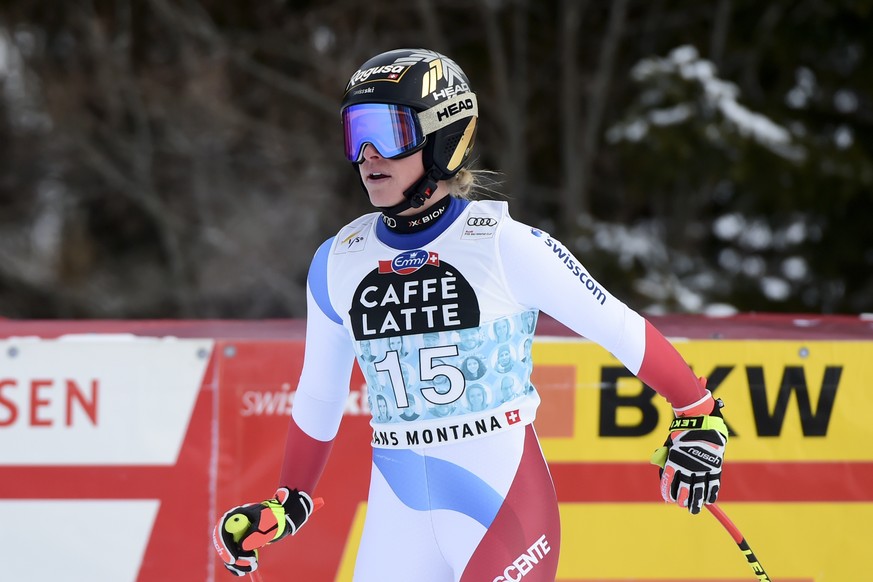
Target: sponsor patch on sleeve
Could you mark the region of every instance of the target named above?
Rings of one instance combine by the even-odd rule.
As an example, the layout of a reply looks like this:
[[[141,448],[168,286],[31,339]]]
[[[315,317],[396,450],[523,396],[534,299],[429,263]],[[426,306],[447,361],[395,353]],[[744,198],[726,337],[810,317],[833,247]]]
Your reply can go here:
[[[471,214],[466,218],[461,239],[487,239],[493,237],[499,222],[498,218],[491,216],[480,216]]]

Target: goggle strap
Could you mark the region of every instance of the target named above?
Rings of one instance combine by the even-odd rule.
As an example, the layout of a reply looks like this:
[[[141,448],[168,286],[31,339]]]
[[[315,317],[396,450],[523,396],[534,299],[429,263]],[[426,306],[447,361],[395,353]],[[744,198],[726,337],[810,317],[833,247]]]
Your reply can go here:
[[[393,218],[397,218],[401,212],[405,211],[411,208],[420,208],[432,195],[438,186],[437,170],[432,169],[423,176],[409,188],[404,193],[404,200],[393,207],[378,207],[385,215]]]
[[[459,94],[428,109],[418,113],[419,122],[424,135],[428,135],[458,120],[474,116],[478,117],[478,106],[475,94],[470,92]]]

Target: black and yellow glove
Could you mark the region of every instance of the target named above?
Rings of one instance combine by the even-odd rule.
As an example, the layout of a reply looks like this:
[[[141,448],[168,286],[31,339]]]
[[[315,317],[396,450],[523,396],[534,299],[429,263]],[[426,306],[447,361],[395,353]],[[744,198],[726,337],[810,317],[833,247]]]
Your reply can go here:
[[[676,418],[671,422],[669,435],[664,446],[656,450],[651,459],[652,463],[660,467],[660,490],[664,500],[686,508],[693,514],[699,513],[705,504],[715,503],[719,493],[724,453],[728,438],[728,430],[720,410],[723,406],[722,400],[714,400],[713,410],[706,416],[684,416]]]
[[[213,533],[213,543],[226,568],[236,576],[242,576],[257,569],[258,565],[258,549],[266,545],[277,541],[289,535],[294,535],[306,522],[314,509],[314,503],[310,496],[303,492],[282,487],[277,490],[274,498],[258,503],[247,504],[233,508],[224,514],[215,527]]]

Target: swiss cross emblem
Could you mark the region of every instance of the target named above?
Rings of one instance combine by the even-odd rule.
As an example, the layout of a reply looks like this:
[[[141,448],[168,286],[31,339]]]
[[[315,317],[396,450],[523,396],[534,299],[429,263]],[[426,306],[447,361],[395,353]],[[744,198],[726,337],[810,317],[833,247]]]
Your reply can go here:
[[[505,413],[506,418],[509,425],[518,423],[521,419],[519,412],[519,410],[512,410],[514,411],[509,411]]]

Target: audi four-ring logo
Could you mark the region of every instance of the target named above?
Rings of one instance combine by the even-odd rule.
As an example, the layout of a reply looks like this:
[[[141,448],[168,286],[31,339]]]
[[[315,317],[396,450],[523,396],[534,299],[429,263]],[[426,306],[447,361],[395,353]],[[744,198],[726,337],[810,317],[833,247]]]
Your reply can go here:
[[[468,226],[495,226],[499,223],[496,219],[488,217],[469,217],[466,222]]]

